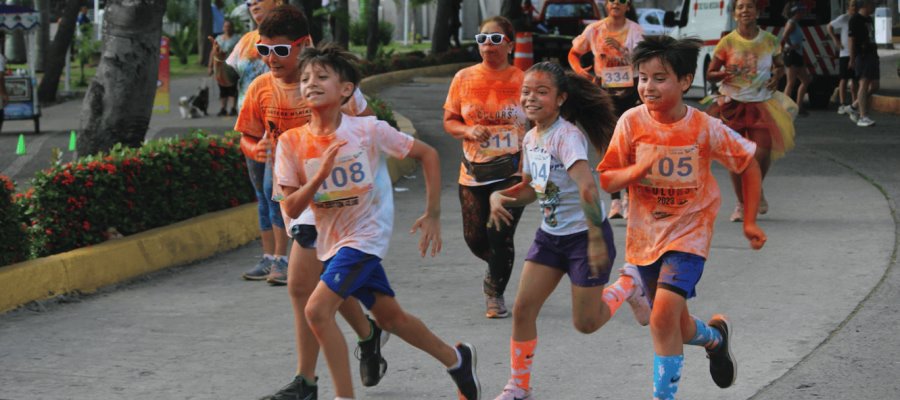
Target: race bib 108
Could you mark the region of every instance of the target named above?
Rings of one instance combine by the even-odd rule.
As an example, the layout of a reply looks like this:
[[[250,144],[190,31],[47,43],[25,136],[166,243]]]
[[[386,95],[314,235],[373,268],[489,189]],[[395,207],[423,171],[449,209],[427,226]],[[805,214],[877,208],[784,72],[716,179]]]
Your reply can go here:
[[[332,206],[346,206],[358,204],[360,196],[373,189],[373,177],[367,155],[363,149],[351,154],[339,154],[335,160],[335,164],[330,173],[314,196],[313,201],[320,207],[330,208]],[[322,159],[317,158],[306,160],[304,164],[308,176],[314,176],[321,167]]]

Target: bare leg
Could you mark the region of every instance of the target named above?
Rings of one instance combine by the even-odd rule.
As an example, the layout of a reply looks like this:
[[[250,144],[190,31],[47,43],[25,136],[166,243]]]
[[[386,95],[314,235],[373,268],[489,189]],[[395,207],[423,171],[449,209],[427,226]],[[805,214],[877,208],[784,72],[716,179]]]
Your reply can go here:
[[[268,254],[270,255],[275,254],[275,240],[273,230],[265,230],[261,231],[261,240],[263,248],[264,254]]]
[[[287,253],[287,245],[289,241],[289,237],[286,232],[285,228],[281,228],[273,225],[272,231],[274,242],[274,255],[279,256],[285,256]]]
[[[522,342],[537,338],[536,320],[541,308],[546,300],[557,286],[564,274],[561,270],[556,269],[529,261],[526,261],[522,272],[513,310],[513,325],[512,340]],[[597,300],[601,300],[601,295],[597,294]]]
[[[869,79],[863,78],[859,80],[859,88],[858,95],[859,111],[860,117],[866,117],[868,113],[869,99],[869,90],[871,87]]]
[[[786,85],[784,91],[785,94],[790,97],[792,95],[795,83],[796,83],[797,77],[796,67],[786,67]]]
[[[800,85],[798,86],[796,102],[800,110],[804,110],[803,102],[806,96],[811,79],[807,70],[805,67],[797,67],[797,74],[800,81]]]
[[[573,320],[575,329],[582,333],[588,334],[595,332],[608,322],[611,316],[610,309],[603,300],[603,286],[587,287],[581,287],[572,285]]]
[[[350,371],[348,350],[342,333],[336,322],[335,316],[339,307],[344,300],[330,289],[326,284],[320,281],[311,296],[304,311],[308,322],[325,356],[335,387],[335,395],[339,397],[354,398],[352,381]]]
[[[427,353],[441,362],[445,367],[449,368],[457,364],[458,358],[454,348],[440,339],[418,318],[405,312],[394,298],[386,295],[376,293],[375,305],[369,309],[382,329],[396,335],[411,345]]]
[[[651,333],[655,354],[662,356],[683,355],[683,344],[694,336],[696,332],[696,327],[688,311],[686,299],[680,295],[663,288],[657,288],[650,320]]]

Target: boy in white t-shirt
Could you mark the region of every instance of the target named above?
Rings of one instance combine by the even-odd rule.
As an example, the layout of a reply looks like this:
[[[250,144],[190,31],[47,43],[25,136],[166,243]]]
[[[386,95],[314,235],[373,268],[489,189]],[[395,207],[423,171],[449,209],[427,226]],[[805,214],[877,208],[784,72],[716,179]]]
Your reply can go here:
[[[857,11],[856,0],[850,0],[847,5],[847,12],[839,16],[829,23],[827,30],[836,47],[840,50],[839,55],[840,79],[838,89],[840,104],[838,110],[838,114],[846,114],[851,111],[852,104],[856,102],[856,84],[853,71],[849,66],[849,57],[850,53],[849,44],[849,23],[850,19]],[[845,92],[847,91],[848,82],[851,96],[851,103],[846,102]],[[839,30],[840,39],[838,38],[835,29]]]
[[[438,154],[434,148],[371,117],[353,117],[341,113],[341,105],[350,98],[359,81],[358,58],[332,43],[318,48],[308,48],[301,55],[301,92],[311,111],[310,123],[283,139],[278,148],[277,162],[297,173],[276,177],[285,194],[281,207],[292,219],[308,207],[313,207],[318,232],[317,252],[326,267],[304,310],[308,321],[327,359],[338,399],[353,399],[353,390],[346,344],[335,319],[338,308],[351,295],[357,298],[371,311],[380,327],[433,356],[444,364],[459,389],[460,398],[474,400],[480,397],[480,386],[476,376],[476,355],[473,345],[462,343],[452,347],[437,337],[417,318],[405,312],[396,300],[380,260],[387,254],[393,223],[393,205],[391,183],[386,164],[387,155],[399,158],[412,157],[422,164],[426,185],[426,211],[412,227],[412,231],[423,230],[418,249],[423,257],[430,247],[433,257],[441,250],[440,221],[440,168]]]

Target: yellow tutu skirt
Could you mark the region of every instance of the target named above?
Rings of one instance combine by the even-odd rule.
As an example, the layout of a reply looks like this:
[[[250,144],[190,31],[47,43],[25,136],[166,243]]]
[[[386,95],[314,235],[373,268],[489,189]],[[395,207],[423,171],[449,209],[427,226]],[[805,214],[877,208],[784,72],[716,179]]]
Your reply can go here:
[[[797,106],[791,99],[776,91],[774,96],[766,101],[760,102],[716,101],[705,111],[710,115],[720,119],[728,126],[746,138],[755,142],[759,146],[769,150],[773,160],[780,158],[794,147],[795,130],[793,121],[796,116]]]

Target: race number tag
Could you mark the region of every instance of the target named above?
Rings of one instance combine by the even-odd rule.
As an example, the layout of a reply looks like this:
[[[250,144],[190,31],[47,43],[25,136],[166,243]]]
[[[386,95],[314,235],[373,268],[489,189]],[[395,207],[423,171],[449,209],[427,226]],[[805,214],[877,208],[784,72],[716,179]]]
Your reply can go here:
[[[532,178],[530,185],[536,192],[541,193],[545,192],[547,182],[549,177],[551,164],[551,155],[539,148],[527,149],[527,160],[529,164],[530,173]]]
[[[489,126],[487,127],[490,132],[490,137],[485,141],[480,143],[480,147],[478,151],[484,158],[490,158],[507,154],[518,153],[518,135],[515,125],[499,125],[497,126]]]
[[[373,177],[367,155],[364,150],[351,154],[338,154],[331,172],[314,196],[313,200],[318,207],[327,208],[358,205],[360,196],[373,189]],[[322,159],[307,159],[304,163],[308,178],[314,176],[321,167]]]
[[[646,176],[640,181],[640,185],[668,189],[695,189],[699,187],[698,179],[699,167],[699,150],[697,145],[683,146],[666,146],[642,144],[637,148],[637,158],[650,157],[658,158]]]
[[[633,68],[630,64],[625,66],[613,67],[607,67],[602,70],[602,86],[606,88],[617,88],[634,87],[634,81]]]

